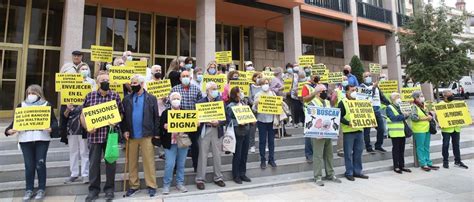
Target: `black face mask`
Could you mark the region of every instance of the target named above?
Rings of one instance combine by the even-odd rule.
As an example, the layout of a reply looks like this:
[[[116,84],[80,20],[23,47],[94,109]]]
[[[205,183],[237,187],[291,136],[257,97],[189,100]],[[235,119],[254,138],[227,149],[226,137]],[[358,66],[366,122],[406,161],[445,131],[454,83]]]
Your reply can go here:
[[[446,98],[448,102],[449,101],[450,102],[454,100],[454,96],[452,95],[451,95]]]
[[[138,93],[141,89],[141,86],[139,85],[135,85],[137,86],[131,86],[131,88],[134,93]]]
[[[154,74],[154,77],[157,79],[161,79],[162,76],[160,72],[158,72]]]
[[[101,82],[100,85],[100,89],[104,91],[108,91],[110,89],[109,84],[109,82]]]
[[[327,99],[328,96],[326,91],[324,91],[320,93],[320,98],[323,99]]]
[[[316,84],[320,83],[319,82],[319,78],[317,77],[315,78],[314,78],[313,82]]]
[[[347,70],[343,70],[344,75],[348,75],[349,73],[349,71]]]

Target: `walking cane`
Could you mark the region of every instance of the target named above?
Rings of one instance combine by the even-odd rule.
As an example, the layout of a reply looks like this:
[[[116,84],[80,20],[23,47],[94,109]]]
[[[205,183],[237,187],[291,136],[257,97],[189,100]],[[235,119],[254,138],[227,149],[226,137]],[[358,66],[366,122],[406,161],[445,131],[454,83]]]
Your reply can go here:
[[[127,138],[125,146],[125,161],[124,165],[123,182],[123,192],[126,192],[126,186],[128,178],[128,169],[127,171],[128,165],[128,148],[129,142]],[[126,194],[124,194],[123,197],[126,197]]]

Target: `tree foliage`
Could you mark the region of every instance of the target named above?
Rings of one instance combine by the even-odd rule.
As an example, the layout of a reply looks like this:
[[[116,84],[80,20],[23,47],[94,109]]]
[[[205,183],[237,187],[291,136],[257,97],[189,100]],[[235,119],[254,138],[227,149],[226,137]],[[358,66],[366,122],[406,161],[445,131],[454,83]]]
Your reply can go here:
[[[458,44],[454,41],[455,37],[463,32],[463,26],[465,22],[465,15],[461,16],[451,15],[449,9],[443,4],[439,7],[434,9],[430,3],[423,8],[423,12],[418,12],[410,19],[405,27],[408,32],[399,34],[399,40],[402,47],[402,54],[407,57],[408,63],[405,72],[407,76],[418,82],[423,83],[428,82],[433,84],[436,89],[436,95],[438,95],[438,87],[440,83],[457,81],[464,75],[468,75],[471,68],[470,60],[467,56],[467,51],[472,48],[473,43],[464,41]]]
[[[359,83],[363,83],[363,79],[364,67],[361,61],[357,55],[354,55],[351,59],[349,66],[350,65],[352,69],[352,74],[355,75]]]

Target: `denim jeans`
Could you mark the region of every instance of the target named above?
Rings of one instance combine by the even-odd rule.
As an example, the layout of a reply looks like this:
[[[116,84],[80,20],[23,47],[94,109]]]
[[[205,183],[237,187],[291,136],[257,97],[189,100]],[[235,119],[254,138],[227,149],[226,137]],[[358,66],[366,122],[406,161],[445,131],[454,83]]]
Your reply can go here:
[[[459,142],[460,144],[460,134],[459,132],[455,132],[449,133],[442,132],[442,140],[443,138],[442,150],[443,162],[448,162],[449,154],[449,147],[450,139],[452,139],[453,153],[455,158],[454,159],[455,163],[459,163],[461,162],[460,147]]]
[[[260,158],[261,162],[266,162],[265,154],[266,154],[265,150],[267,141],[268,139],[268,146],[269,152],[268,159],[269,163],[274,161],[274,140],[275,136],[273,128],[273,123],[269,123],[257,122],[257,125],[259,133],[259,148]]]
[[[233,154],[232,165],[232,174],[233,178],[242,177],[246,175],[246,167],[250,140],[249,135],[245,135],[243,136],[237,135],[236,138],[236,142],[235,153]],[[234,127],[234,130],[236,134],[244,134],[248,131],[248,127]]]
[[[177,144],[172,144],[170,148],[171,149],[165,149],[165,169],[163,181],[163,187],[170,187],[172,181],[173,175],[173,171],[176,164],[176,184],[179,185],[184,185],[184,171],[187,154],[189,148],[188,147],[184,148],[178,148]]]
[[[312,142],[311,138],[306,137],[305,140],[305,146],[304,150],[305,152],[305,156],[307,160],[312,160],[313,156]]]
[[[25,168],[25,172],[26,190],[29,191],[33,191],[34,185],[35,173],[38,173],[38,189],[45,190],[46,186],[46,161],[47,153],[50,141],[38,141],[34,142],[29,142],[19,143],[23,154]]]
[[[384,137],[385,127],[383,119],[384,121],[384,119],[381,114],[380,109],[376,110],[375,111],[375,106],[374,108],[374,112],[377,123],[378,126],[376,127],[377,133],[375,145],[376,150],[377,149],[382,148]],[[367,149],[371,149],[372,147],[370,141],[370,129],[372,128],[364,128],[364,136],[365,148]]]
[[[363,140],[363,136],[362,132],[355,132],[351,133],[347,133],[343,134],[344,155],[345,165],[346,170],[345,175],[348,176],[361,175],[362,173],[362,162]]]

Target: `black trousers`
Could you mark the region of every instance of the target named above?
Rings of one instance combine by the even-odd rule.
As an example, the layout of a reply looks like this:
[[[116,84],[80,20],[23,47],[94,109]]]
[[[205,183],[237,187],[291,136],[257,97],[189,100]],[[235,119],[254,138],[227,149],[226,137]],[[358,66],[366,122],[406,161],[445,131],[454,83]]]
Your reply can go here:
[[[405,167],[404,160],[404,155],[406,139],[405,137],[397,137],[395,138],[391,138],[392,142],[392,153],[393,163],[394,169],[398,168],[401,169]]]
[[[240,135],[236,135],[236,142],[235,153],[233,154],[232,165],[232,172],[233,178],[245,176],[246,174],[246,166],[248,154],[249,146],[249,142],[248,127],[244,126],[245,127],[239,126],[238,127],[234,127],[235,134],[245,134],[244,136]]]
[[[455,163],[459,163],[461,162],[460,147],[460,134],[459,132],[455,132],[449,133],[442,132],[443,141],[442,150],[443,162],[448,162],[449,154],[449,147],[450,139],[452,139],[453,153],[455,158],[454,159]]]
[[[291,103],[291,110],[293,122],[294,124],[303,123],[303,125],[305,120],[303,108],[303,104],[300,100],[290,99]]]
[[[190,150],[192,159],[193,167],[196,172],[198,164],[199,150],[199,141],[198,143],[199,138],[199,134],[196,132],[193,133],[190,133],[188,134],[191,140],[192,144],[191,143],[191,148]]]
[[[89,189],[89,193],[98,194],[100,193],[101,176],[100,171],[101,160],[103,159],[103,154],[105,154],[106,143],[97,144],[89,144],[90,149],[89,158],[90,163],[89,170],[89,182],[90,180]],[[106,181],[103,190],[106,193],[114,193],[114,186],[116,170],[116,163],[109,164],[104,159],[105,163]]]

